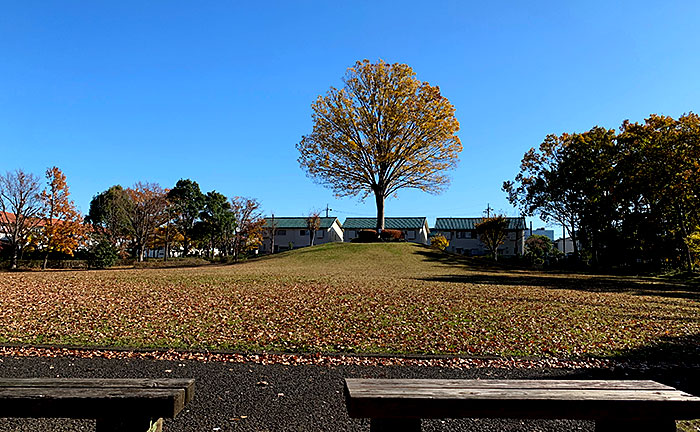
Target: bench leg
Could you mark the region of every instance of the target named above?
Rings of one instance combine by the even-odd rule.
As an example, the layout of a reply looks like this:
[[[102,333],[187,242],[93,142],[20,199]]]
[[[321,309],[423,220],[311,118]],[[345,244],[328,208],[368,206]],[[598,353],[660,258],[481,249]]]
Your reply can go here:
[[[674,419],[659,419],[637,420],[616,419],[614,420],[597,420],[595,423],[595,432],[619,432],[623,431],[646,432],[676,432],[676,425]]]
[[[420,419],[404,419],[382,418],[372,418],[370,422],[370,432],[420,432],[421,428],[421,423]]]
[[[96,432],[162,432],[163,418],[153,421],[150,419],[125,419],[121,418],[117,419],[97,419],[96,426]]]

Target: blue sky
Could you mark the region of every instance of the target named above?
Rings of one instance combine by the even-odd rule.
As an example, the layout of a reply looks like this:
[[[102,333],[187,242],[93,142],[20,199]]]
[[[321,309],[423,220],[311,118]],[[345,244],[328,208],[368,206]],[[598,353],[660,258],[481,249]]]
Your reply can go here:
[[[331,191],[313,183],[298,166],[295,144],[312,129],[310,102],[333,86],[339,86],[346,69],[363,58],[410,64],[420,79],[440,86],[443,94],[456,106],[464,148],[449,190],[438,197],[407,189],[387,202],[387,216],[428,216],[431,224],[436,216],[479,216],[487,204],[512,216],[518,213],[507,202],[500,184],[516,175],[522,154],[550,133],[585,131],[596,125],[616,129],[625,118],[640,122],[652,112],[675,116],[698,109],[700,98],[700,1],[460,2],[185,2],[167,1],[6,2],[0,15],[0,172],[21,168],[41,176],[47,167],[57,165],[66,173],[77,206],[86,213],[91,197],[116,183],[127,187],[140,180],[172,187],[179,178],[192,178],[206,191],[216,190],[228,196],[242,195],[260,199],[266,212],[282,216],[304,215],[329,203],[338,217],[375,215],[374,200],[336,199]]]

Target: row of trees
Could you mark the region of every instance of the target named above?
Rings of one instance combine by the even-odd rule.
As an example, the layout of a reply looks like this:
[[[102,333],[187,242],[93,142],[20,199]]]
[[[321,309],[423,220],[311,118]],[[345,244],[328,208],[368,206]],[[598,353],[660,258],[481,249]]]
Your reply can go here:
[[[73,255],[74,251],[85,242],[87,231],[73,201],[69,198],[70,194],[65,175],[56,166],[45,170],[46,185],[42,188],[40,179],[33,174],[18,170],[0,175],[0,232],[4,234],[5,241],[10,250],[11,268],[16,268],[21,253],[27,248],[39,251],[43,256],[45,269],[50,252],[58,252]]]
[[[237,259],[244,253],[259,246],[262,241],[262,230],[264,223],[260,203],[254,199],[239,197],[229,199],[219,192],[211,191],[204,194],[197,183],[189,179],[180,179],[173,189],[165,189],[154,183],[137,183],[131,188],[124,189],[119,185],[112,186],[92,199],[89,212],[85,219],[94,229],[101,239],[124,255],[129,249],[138,261],[144,260],[146,249],[163,248],[166,260],[174,247],[181,248],[183,256],[189,256],[195,248],[211,257],[217,254],[227,257],[231,256]]]
[[[538,149],[532,148],[524,155],[519,172],[513,181],[506,181],[503,186],[511,202],[528,215],[537,214],[544,220],[562,224],[573,240],[575,257],[587,260],[594,266],[609,267],[643,264],[647,268],[680,267],[692,269],[700,257],[696,239],[700,237],[700,116],[691,113],[676,119],[668,116],[652,115],[642,123],[623,122],[618,132],[597,126],[586,132],[547,136]]]
[[[66,177],[58,167],[52,167],[45,172],[46,185],[42,188],[39,178],[20,169],[0,176],[0,231],[4,238],[4,252],[9,251],[12,268],[17,268],[18,261],[25,252],[38,252],[42,254],[45,268],[50,254],[56,252],[72,256],[78,249],[91,249],[101,256],[131,255],[139,261],[143,260],[148,249],[164,248],[166,260],[174,247],[180,249],[186,257],[196,248],[210,256],[217,254],[236,258],[261,244],[264,221],[258,200],[241,197],[229,198],[215,191],[202,193],[197,183],[188,179],[178,181],[175,187],[169,190],[153,183],[137,183],[128,189],[116,185],[93,197],[88,214],[84,219],[71,199]]]

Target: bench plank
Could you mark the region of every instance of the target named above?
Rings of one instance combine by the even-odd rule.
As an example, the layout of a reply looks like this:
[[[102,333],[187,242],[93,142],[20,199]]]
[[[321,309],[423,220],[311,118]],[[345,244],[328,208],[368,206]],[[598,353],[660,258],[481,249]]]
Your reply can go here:
[[[371,389],[392,387],[407,388],[427,388],[431,387],[448,388],[495,388],[546,389],[607,389],[612,390],[616,389],[623,390],[667,390],[678,391],[674,388],[651,380],[505,380],[489,379],[483,380],[477,379],[473,380],[457,379],[368,379],[346,378],[348,385],[354,389]]]
[[[29,387],[14,387],[12,388],[0,388],[0,417],[20,417],[95,418],[112,418],[122,416],[136,418],[172,418],[185,407],[185,389],[139,388],[91,388]]]
[[[361,418],[508,418],[534,419],[639,419],[662,418],[687,419],[697,418],[700,408],[700,398],[651,381],[621,381],[505,380],[401,380],[346,379],[346,403],[350,417]]]
[[[190,402],[194,396],[194,379],[174,378],[149,379],[147,378],[125,379],[103,379],[81,378],[0,378],[0,389],[7,388],[23,387],[27,388],[44,387],[49,388],[53,387],[58,388],[144,388],[183,389],[185,392],[185,403]]]

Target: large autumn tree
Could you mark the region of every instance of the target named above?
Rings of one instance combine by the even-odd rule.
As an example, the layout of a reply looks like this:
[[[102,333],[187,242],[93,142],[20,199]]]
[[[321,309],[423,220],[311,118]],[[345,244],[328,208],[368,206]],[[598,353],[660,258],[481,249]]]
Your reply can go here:
[[[523,157],[519,172],[513,181],[504,181],[503,188],[512,204],[519,207],[524,214],[530,215],[537,214],[546,222],[553,221],[564,226],[572,238],[574,246],[574,254],[578,255],[579,234],[587,231],[587,238],[596,246],[601,236],[600,232],[609,222],[614,205],[611,201],[609,184],[612,180],[612,163],[614,156],[615,131],[595,126],[589,131],[577,134],[548,135],[537,149],[531,148]]]
[[[27,244],[32,233],[40,221],[39,216],[41,210],[40,189],[38,177],[19,169],[0,176],[0,231],[4,233],[5,237],[11,249],[11,268],[16,270],[21,249]]]
[[[440,193],[450,182],[444,171],[455,167],[462,147],[460,140],[455,134],[459,129],[454,107],[441,93],[439,87],[418,80],[410,66],[403,64],[372,63],[366,60],[358,62],[346,72],[343,89],[331,88],[325,96],[320,96],[312,105],[313,130],[296,146],[300,153],[299,163],[313,179],[329,187],[339,196],[359,196],[363,199],[374,194],[377,210],[376,229],[383,229],[385,200],[402,188],[414,188],[431,193]]]
[[[685,264],[689,271],[693,265],[692,252],[688,247],[687,240],[692,233],[700,227],[700,116],[690,113],[677,118],[651,114],[643,124],[624,121],[618,139],[620,152],[624,157],[616,167],[623,172],[618,182],[618,196],[626,202],[622,207],[625,220],[624,228],[633,233],[635,238],[656,238],[655,249],[664,249],[664,243],[669,245],[667,255],[677,250],[680,256],[674,259]],[[645,228],[650,222],[654,225],[652,229]]]
[[[55,166],[46,170],[47,185],[40,195],[43,206],[42,219],[43,228],[41,231],[40,244],[44,254],[43,269],[46,269],[50,252],[61,252],[72,256],[75,250],[84,242],[86,231],[82,222],[82,217],[76,208],[75,203],[69,198],[70,194],[65,174],[59,168]]]
[[[250,198],[237,196],[231,199],[231,208],[236,224],[233,248],[234,258],[238,259],[242,253],[259,247],[263,241],[263,228],[266,224],[262,214],[260,201]]]
[[[125,189],[129,199],[127,213],[127,217],[129,224],[130,232],[133,237],[133,243],[136,257],[139,262],[143,261],[146,248],[148,244],[156,234],[156,229],[165,223],[168,217],[167,208],[167,191],[157,184],[137,182],[132,188]]]

